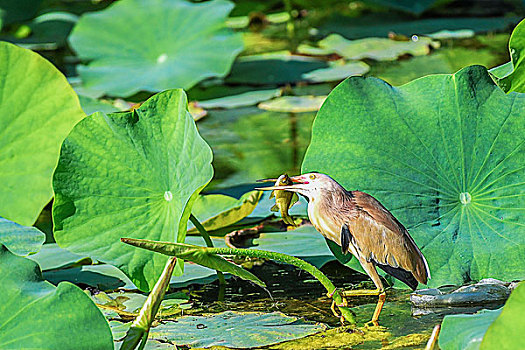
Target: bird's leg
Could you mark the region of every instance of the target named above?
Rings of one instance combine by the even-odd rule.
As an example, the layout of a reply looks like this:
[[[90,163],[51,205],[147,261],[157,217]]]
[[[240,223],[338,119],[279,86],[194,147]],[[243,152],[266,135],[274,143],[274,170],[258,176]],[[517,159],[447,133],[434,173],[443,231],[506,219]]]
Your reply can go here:
[[[377,304],[372,318],[370,322],[367,323],[371,324],[375,326],[379,326],[378,321],[379,314],[380,314],[386,299],[386,294],[383,290],[379,295],[378,303]]]

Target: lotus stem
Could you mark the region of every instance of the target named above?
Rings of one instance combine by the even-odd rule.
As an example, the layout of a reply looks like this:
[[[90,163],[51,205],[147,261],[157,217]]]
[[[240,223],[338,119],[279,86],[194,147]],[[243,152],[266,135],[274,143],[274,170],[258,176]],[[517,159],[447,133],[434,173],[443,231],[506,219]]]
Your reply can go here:
[[[199,232],[203,238],[207,246],[207,247],[212,248],[214,247],[213,243],[207,231],[204,227],[199,221],[193,214],[190,214],[190,220],[195,227]],[[218,279],[220,285],[224,285],[226,284],[224,274],[220,271],[216,270]]]

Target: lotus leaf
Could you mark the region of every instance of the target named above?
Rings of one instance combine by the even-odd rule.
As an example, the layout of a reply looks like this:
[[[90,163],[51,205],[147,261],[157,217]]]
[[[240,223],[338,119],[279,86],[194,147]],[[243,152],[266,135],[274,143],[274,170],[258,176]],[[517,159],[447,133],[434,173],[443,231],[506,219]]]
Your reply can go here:
[[[496,319],[489,327],[481,343],[480,350],[487,350],[494,349],[507,350],[516,349],[523,344],[523,335],[525,331],[525,320],[523,316],[525,311],[525,283],[521,282],[514,290],[507,301],[500,314]]]
[[[326,326],[303,321],[295,317],[287,316],[279,312],[267,313],[241,313],[229,311],[223,313],[206,316],[187,316],[178,318],[176,322],[168,322],[151,329],[149,338],[167,340],[179,345],[188,345],[192,347],[201,347],[221,346],[237,348],[258,348],[268,345],[279,343],[288,340],[301,338],[325,330]]]
[[[452,75],[435,75],[422,78],[397,88],[375,78],[350,77],[334,89],[321,108],[314,122],[311,143],[306,153],[302,168],[302,172],[317,171],[329,174],[349,190],[357,189],[370,193],[386,206],[409,230],[426,257],[431,271],[430,287],[448,284],[460,285],[467,281],[491,277],[503,280],[525,279],[522,263],[525,257],[524,213],[525,136],[525,95],[515,94],[506,95],[492,80],[484,67],[470,66]]]
[[[257,106],[261,109],[276,112],[289,112],[294,113],[309,112],[313,112],[318,111],[327,96],[282,96],[269,101],[262,102]]]
[[[198,102],[198,106],[205,108],[226,108],[226,109],[242,107],[254,105],[260,102],[268,100],[272,98],[277,97],[281,95],[281,89],[272,89],[266,90],[250,91],[235,95],[217,98]]]
[[[199,197],[195,202],[191,213],[199,220],[206,230],[214,230],[229,226],[239,221],[250,214],[257,205],[262,194],[260,191],[252,191],[244,194],[241,198],[237,199],[229,196],[218,194],[212,194]],[[190,232],[196,233],[197,231],[190,222]]]
[[[55,243],[49,243],[43,245],[41,249],[35,254],[30,255],[28,258],[38,263],[42,271],[56,269],[69,266],[84,259],[85,257],[70,252],[66,250],[61,248]]]
[[[55,200],[53,207],[53,218],[55,226],[55,239],[60,246],[78,254],[82,254],[118,267],[143,291],[151,288],[162,271],[167,259],[160,255],[127,246],[119,241],[124,236],[183,242],[185,237],[187,221],[193,204],[200,191],[210,180],[213,174],[211,149],[199,135],[194,122],[187,109],[186,95],[179,89],[159,93],[131,112],[109,114],[95,113],[78,124],[64,142],[54,178]]]
[[[38,265],[31,260],[14,255],[4,246],[0,244],[0,298],[2,302],[0,306],[0,347],[4,349],[10,348],[25,349],[113,349],[113,342],[109,325],[102,314],[90,299],[81,289],[70,283],[60,283],[56,288],[51,284],[43,280]],[[90,331],[85,331],[88,324]]]
[[[525,59],[525,20],[522,20],[514,29],[509,41],[509,48],[511,61],[495,69],[491,70],[491,73],[498,77],[498,85],[506,92],[514,91],[521,92],[525,92],[525,63],[523,62]]]
[[[313,82],[320,82],[339,81],[351,76],[359,75],[363,75],[369,71],[370,67],[366,63],[360,62],[348,62],[350,63],[343,64],[333,65],[329,68],[319,69],[303,74],[303,78]]]
[[[439,47],[439,43],[427,37],[419,37],[415,36],[416,40],[412,39],[405,41],[398,41],[385,38],[367,38],[355,40],[348,40],[337,34],[331,34],[317,44],[322,48],[329,50],[342,56],[348,59],[357,60],[367,58],[379,61],[389,61],[397,59],[400,55],[409,54],[413,56],[427,55],[430,51],[431,47],[435,48]]]
[[[442,350],[450,350],[454,349],[469,350],[478,350],[484,335],[491,324],[501,313],[501,309],[496,310],[483,310],[473,315],[462,314],[446,316],[443,321],[439,339],[439,345]]]
[[[87,66],[79,65],[78,70],[85,88],[114,96],[129,96],[142,90],[155,92],[176,87],[187,89],[204,79],[211,77],[221,77],[227,74],[235,57],[242,49],[242,37],[225,27],[225,19],[234,6],[231,2],[223,0],[215,0],[202,3],[192,3],[188,1],[156,0],[124,0],[113,4],[105,10],[88,14],[81,17],[70,38],[70,43],[81,59],[91,61]]]
[[[38,252],[45,241],[45,234],[36,228],[32,227],[23,226],[0,217],[0,243],[6,246],[12,252],[18,255],[27,255],[30,253]]]
[[[85,116],[80,106],[77,96],[64,77],[52,64],[33,52],[6,42],[0,42],[0,74],[2,78],[0,93],[3,96],[0,103],[0,176],[0,216],[23,225],[32,225],[45,205],[51,200],[53,193],[51,184],[52,174],[57,162],[61,143],[76,123]]]

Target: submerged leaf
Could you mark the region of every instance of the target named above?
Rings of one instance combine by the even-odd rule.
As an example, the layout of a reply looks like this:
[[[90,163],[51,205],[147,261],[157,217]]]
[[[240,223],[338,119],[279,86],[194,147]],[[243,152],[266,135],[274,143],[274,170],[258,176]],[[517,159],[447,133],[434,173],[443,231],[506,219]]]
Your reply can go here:
[[[251,273],[241,267],[234,264],[215,254],[209,252],[208,248],[198,246],[179,243],[161,242],[140,239],[122,238],[122,242],[148,250],[161,253],[170,256],[174,256],[181,259],[193,262],[195,263],[218,271],[227,272],[242,278],[253,282],[263,287],[266,285],[261,280]]]
[[[183,242],[185,237],[187,221],[194,201],[200,191],[210,180],[213,174],[211,149],[199,135],[194,122],[187,109],[186,96],[182,90],[168,90],[154,96],[133,111],[106,115],[99,113],[94,114],[79,123],[64,142],[59,162],[54,177],[55,201],[53,207],[53,218],[55,225],[55,239],[60,246],[78,254],[87,255],[95,259],[115,265],[125,272],[142,291],[152,287],[165,265],[166,258],[146,251],[131,248],[121,243],[119,238],[126,236]]]
[[[33,52],[6,42],[0,42],[0,74],[2,82],[0,86],[0,161],[0,199],[0,216],[23,225],[31,225],[35,222],[43,207],[51,200],[53,193],[51,184],[52,174],[57,162],[60,146],[62,142],[74,125],[85,116],[80,106],[77,96],[65,78],[52,64]]]
[[[203,79],[211,77],[221,77],[227,74],[235,57],[242,49],[242,37],[225,27],[225,19],[234,6],[230,1],[217,0],[200,3],[192,3],[188,1],[154,0],[124,0],[113,4],[103,11],[90,13],[81,17],[70,38],[70,43],[81,59],[92,61],[86,66],[79,66],[78,70],[86,89],[98,91],[102,94],[126,97],[142,90],[155,92],[171,88],[190,88]]]
[[[31,260],[17,256],[8,251],[4,246],[0,244],[0,300],[4,301],[0,305],[0,348],[5,349],[11,348],[23,349],[113,349],[113,344],[111,332],[107,322],[104,317],[90,299],[81,289],[70,283],[60,283],[56,288],[51,284],[43,280],[38,265]]]
[[[525,95],[515,94],[507,95],[496,86],[483,66],[470,66],[452,75],[428,76],[397,88],[393,87],[378,79],[353,77],[346,80],[333,90],[323,105],[314,122],[312,139],[302,166],[302,172],[317,171],[328,174],[349,190],[358,189],[372,194],[407,227],[427,259],[432,277],[428,285],[459,284],[468,281],[491,277],[503,280],[525,279],[522,263],[525,253],[525,236],[522,231],[525,218],[525,182],[525,141]]]

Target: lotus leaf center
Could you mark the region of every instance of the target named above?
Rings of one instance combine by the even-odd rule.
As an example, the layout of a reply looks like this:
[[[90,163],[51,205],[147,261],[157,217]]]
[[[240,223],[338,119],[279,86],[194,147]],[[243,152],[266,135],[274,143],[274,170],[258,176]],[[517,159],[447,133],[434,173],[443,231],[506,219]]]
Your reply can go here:
[[[164,199],[169,202],[172,201],[173,197],[173,196],[171,192],[172,191],[166,191],[164,194]]]
[[[460,200],[460,202],[464,205],[466,205],[470,203],[471,201],[471,195],[467,192],[463,192],[459,194]]]
[[[162,64],[160,63],[164,63],[167,59],[168,58],[167,54],[163,53],[165,54],[161,54],[157,59],[157,63]]]

